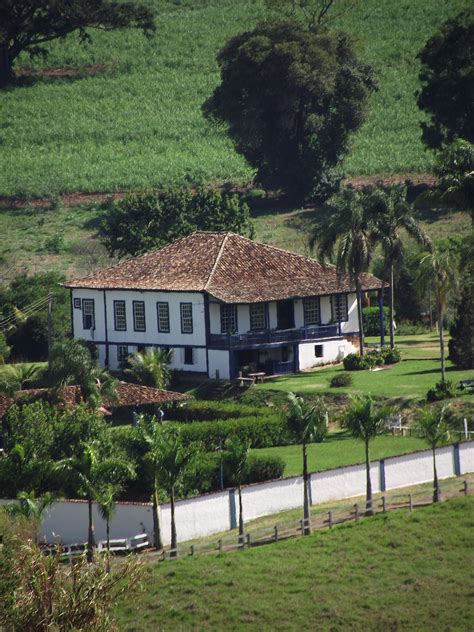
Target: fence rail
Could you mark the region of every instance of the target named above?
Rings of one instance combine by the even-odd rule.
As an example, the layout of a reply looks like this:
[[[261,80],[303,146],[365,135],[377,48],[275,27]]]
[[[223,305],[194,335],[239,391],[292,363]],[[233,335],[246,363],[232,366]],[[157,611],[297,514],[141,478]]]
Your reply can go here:
[[[383,495],[371,501],[340,506],[313,515],[309,518],[268,526],[236,536],[233,534],[224,536],[216,540],[195,543],[185,546],[179,546],[173,549],[163,549],[158,555],[158,561],[174,560],[180,557],[194,556],[200,554],[223,553],[240,550],[247,548],[265,545],[310,533],[314,530],[330,529],[334,526],[352,521],[357,522],[364,518],[398,509],[407,508],[412,511],[416,508],[433,504],[434,488],[429,488],[418,491],[389,495]],[[463,480],[461,485],[459,481],[448,482],[439,485],[440,501],[457,496],[467,496],[473,494],[474,490],[467,480]]]

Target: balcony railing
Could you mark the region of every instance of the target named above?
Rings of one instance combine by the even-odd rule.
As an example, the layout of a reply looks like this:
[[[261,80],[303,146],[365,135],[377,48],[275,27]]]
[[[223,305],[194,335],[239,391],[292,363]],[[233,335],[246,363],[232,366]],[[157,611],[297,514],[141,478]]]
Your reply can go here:
[[[340,336],[340,328],[339,324],[329,324],[331,325],[312,326],[283,330],[267,330],[259,332],[251,332],[243,334],[210,334],[210,346],[216,348],[239,348],[257,346],[264,344],[295,342]]]

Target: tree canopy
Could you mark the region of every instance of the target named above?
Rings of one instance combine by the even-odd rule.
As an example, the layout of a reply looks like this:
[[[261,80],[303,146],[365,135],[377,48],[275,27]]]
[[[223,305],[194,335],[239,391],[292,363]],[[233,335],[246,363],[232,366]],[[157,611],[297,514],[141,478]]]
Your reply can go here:
[[[439,148],[458,137],[474,142],[474,11],[462,12],[444,23],[439,32],[430,38],[418,56],[422,64],[420,75],[422,87],[418,97],[418,107],[429,115],[430,121],[422,123],[423,141],[428,147]]]
[[[341,177],[338,166],[348,149],[350,133],[358,129],[366,118],[369,96],[376,86],[372,68],[357,58],[353,44],[348,35],[341,33],[313,33],[300,23],[289,21],[259,23],[254,30],[243,33],[229,40],[219,53],[217,58],[221,73],[221,82],[203,106],[205,117],[225,124],[236,148],[255,169],[258,182],[267,189],[282,190],[292,198],[326,197],[335,190]]]
[[[153,192],[130,195],[121,201],[109,204],[103,216],[100,232],[101,240],[111,255],[125,256],[129,255],[136,256],[154,248],[161,247],[196,230],[213,230],[217,231],[228,230],[248,236],[253,237],[254,231],[250,220],[249,206],[236,195],[217,191],[200,189],[194,193],[191,189],[181,188],[165,188]]]
[[[45,44],[55,39],[64,38],[69,34],[77,31],[82,43],[92,40],[88,29],[110,30],[129,27],[142,29],[146,35],[152,33],[155,27],[153,13],[147,5],[134,2],[121,2],[110,0],[2,0],[0,7],[0,85],[8,83],[13,77],[13,64],[22,51],[27,51],[30,56],[47,55]]]

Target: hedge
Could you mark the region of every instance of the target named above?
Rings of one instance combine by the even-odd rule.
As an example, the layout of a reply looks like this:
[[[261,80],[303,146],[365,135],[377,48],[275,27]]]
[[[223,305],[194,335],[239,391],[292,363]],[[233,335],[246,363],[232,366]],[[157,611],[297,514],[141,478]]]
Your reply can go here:
[[[168,409],[165,414],[165,420],[185,422],[223,420],[254,416],[266,415],[272,410],[268,407],[252,405],[231,401],[227,401],[223,402],[210,400],[191,400],[183,405],[179,405]]]
[[[364,329],[365,335],[372,336],[376,336],[380,335],[380,326],[379,307],[366,307],[362,309]],[[388,334],[389,330],[389,307],[383,307],[384,334]]]

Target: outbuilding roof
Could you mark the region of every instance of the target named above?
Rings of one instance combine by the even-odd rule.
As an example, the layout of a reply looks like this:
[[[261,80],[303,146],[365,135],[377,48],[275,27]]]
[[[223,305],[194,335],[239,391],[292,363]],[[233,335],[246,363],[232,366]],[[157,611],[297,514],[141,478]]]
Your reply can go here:
[[[156,404],[161,405],[189,400],[189,396],[181,393],[130,383],[119,381],[117,385],[117,400],[112,400],[106,397],[103,400],[103,406],[107,408],[131,407],[149,404]],[[4,396],[0,395],[0,420],[6,414],[11,406],[15,403],[19,403],[23,401],[48,398],[52,391],[47,388],[32,388],[17,391],[13,397]],[[72,408],[81,401],[81,395],[79,387],[75,385],[65,386],[61,392],[59,398],[63,405],[68,408]]]
[[[347,273],[339,274],[334,266],[321,264],[314,259],[254,241],[233,233],[209,232],[197,231],[164,247],[95,272],[89,276],[67,282],[65,286],[71,288],[182,291],[208,292],[211,296],[226,303],[250,303],[308,296],[353,292],[356,288]],[[362,275],[362,290],[381,289],[385,284],[373,275],[366,273]]]

